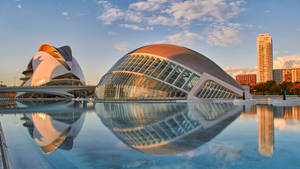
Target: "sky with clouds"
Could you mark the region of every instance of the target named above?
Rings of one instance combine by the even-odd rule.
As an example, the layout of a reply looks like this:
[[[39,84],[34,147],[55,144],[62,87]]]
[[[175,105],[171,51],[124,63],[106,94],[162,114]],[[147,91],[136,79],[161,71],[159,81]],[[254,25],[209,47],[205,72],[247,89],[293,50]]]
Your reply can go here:
[[[144,0],[140,1],[132,0],[75,0],[71,2],[66,0],[47,0],[43,1],[17,0],[0,0],[0,7],[0,80],[7,84],[17,84],[21,82],[17,80],[21,75],[21,71],[25,69],[26,65],[42,43],[48,43],[57,47],[70,44],[74,56],[79,62],[89,84],[97,84],[101,76],[122,56],[128,52],[145,45],[155,43],[170,43],[185,46],[205,55],[223,68],[232,75],[242,72],[247,73],[255,73],[256,62],[256,36],[261,33],[270,33],[273,39],[273,46],[274,68],[291,67],[300,66],[300,22],[298,22],[300,14],[300,0],[277,1],[269,0],[158,0]]]

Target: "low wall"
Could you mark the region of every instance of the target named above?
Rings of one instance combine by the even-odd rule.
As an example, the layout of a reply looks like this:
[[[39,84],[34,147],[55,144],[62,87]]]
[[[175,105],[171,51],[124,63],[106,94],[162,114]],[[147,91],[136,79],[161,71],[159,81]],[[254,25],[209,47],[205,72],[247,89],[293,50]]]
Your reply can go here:
[[[0,161],[0,168],[3,169],[10,169],[12,168],[10,162],[7,150],[6,142],[5,141],[4,135],[1,124],[0,122],[0,158],[1,156]]]
[[[252,95],[252,99],[269,99],[267,98],[274,99],[282,99],[283,97],[283,95]],[[286,99],[294,99],[299,98],[297,95],[286,95]]]

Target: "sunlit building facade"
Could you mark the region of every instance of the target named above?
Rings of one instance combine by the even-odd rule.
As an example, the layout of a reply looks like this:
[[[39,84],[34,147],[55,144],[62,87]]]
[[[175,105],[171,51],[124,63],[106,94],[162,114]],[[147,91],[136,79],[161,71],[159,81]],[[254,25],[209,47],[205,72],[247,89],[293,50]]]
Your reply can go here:
[[[288,82],[300,82],[300,68],[293,68],[289,69],[283,69],[283,81]]]
[[[273,72],[273,78],[277,83],[286,82],[300,82],[300,68],[289,68],[285,69],[274,69]]]
[[[37,52],[27,65],[27,69],[23,73],[24,77],[19,79],[24,82],[20,85],[25,87],[36,86],[54,86],[65,85],[80,86],[85,85],[85,81],[83,73],[76,59],[72,56],[72,52],[70,46],[65,46],[58,48],[56,48],[47,44],[42,44]],[[52,91],[48,90],[50,91],[44,93],[32,92],[21,92],[17,94],[17,97],[49,97],[64,96],[64,94],[57,91]]]
[[[256,84],[256,74],[239,74],[241,75],[237,75],[236,78],[237,82],[242,85],[252,85]]]
[[[258,73],[257,81],[258,83],[265,82],[271,80],[273,80],[273,72],[272,74],[273,66],[273,55],[272,50],[273,52],[272,43],[272,37],[267,33],[265,34],[259,34],[259,36],[257,38],[257,75]]]
[[[202,99],[217,98],[230,99],[242,97],[243,89],[235,80],[226,73],[216,64],[204,56],[192,50],[180,46],[164,44],[156,44],[139,48],[125,55],[102,77],[96,89],[96,94],[99,99]]]

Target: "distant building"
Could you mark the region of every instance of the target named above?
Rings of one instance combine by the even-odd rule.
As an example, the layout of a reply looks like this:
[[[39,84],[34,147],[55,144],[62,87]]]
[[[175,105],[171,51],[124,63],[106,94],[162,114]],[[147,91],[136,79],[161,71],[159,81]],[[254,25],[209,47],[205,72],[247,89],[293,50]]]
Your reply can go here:
[[[257,38],[257,70],[258,78],[257,82],[259,83],[261,82],[265,82],[273,79],[272,75],[273,76],[272,72],[273,66],[272,43],[272,37],[267,33],[265,34],[259,34],[259,36]]]
[[[283,81],[288,82],[292,82],[292,70],[290,69],[284,69],[283,72]]]
[[[289,82],[300,82],[300,68],[292,68],[290,69],[284,69],[283,72],[284,81]]]
[[[274,69],[273,72],[273,80],[277,83],[282,83],[283,81],[283,69]]]
[[[300,82],[300,68],[290,68],[288,69],[274,69],[273,72],[273,79],[277,82],[275,83],[288,82]]]
[[[252,85],[256,84],[256,74],[239,74],[241,75],[237,75],[236,78],[237,82],[242,85]]]

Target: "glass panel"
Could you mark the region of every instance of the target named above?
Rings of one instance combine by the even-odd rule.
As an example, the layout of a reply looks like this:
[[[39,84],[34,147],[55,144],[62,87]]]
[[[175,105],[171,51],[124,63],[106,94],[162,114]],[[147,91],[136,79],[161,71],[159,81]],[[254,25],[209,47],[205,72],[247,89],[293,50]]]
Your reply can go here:
[[[116,64],[107,72],[110,72],[116,70],[120,70],[120,67],[122,63],[123,63],[126,58],[127,60],[128,55],[125,56],[118,60]]]
[[[145,74],[149,75],[154,71],[157,66],[161,61],[161,60],[157,58],[156,60],[155,58],[155,60]]]
[[[172,73],[169,79],[167,79],[167,82],[171,84],[175,81],[183,70],[183,68],[179,66],[177,67],[176,68]]]
[[[134,55],[130,55],[129,59],[127,60],[126,61],[124,66],[124,70],[128,71],[127,70],[131,67],[129,66],[132,66],[131,62],[133,61],[135,56]]]
[[[122,62],[118,68],[118,70],[124,70],[125,66],[126,68],[127,63],[131,58],[131,57],[129,54]]]
[[[183,85],[189,78],[192,73],[190,71],[186,70],[184,70],[184,71],[179,78],[175,84],[175,86],[179,87],[180,89]]]
[[[200,77],[198,75],[194,74],[193,74],[190,78],[189,80],[183,88],[188,91],[190,91],[198,81]]]
[[[141,60],[137,65],[135,69],[132,71],[136,72],[140,72],[139,71],[146,62],[147,61],[149,57],[147,56],[142,56],[143,58],[139,60]]]
[[[128,71],[132,71],[136,68],[138,64],[142,59],[143,56],[136,55],[132,61],[129,66],[130,66],[128,70]]]
[[[173,99],[179,99],[175,97],[186,97],[186,93],[179,90],[169,85],[164,83],[147,77],[129,73],[121,72],[115,72],[105,76],[99,85],[99,89],[97,92],[97,96],[101,96],[98,98],[107,98],[124,99],[128,98],[133,99],[143,99],[147,98],[151,99],[156,98],[156,99],[161,98],[168,98],[173,97]]]
[[[215,93],[217,86],[217,84],[213,83],[212,84],[210,88],[211,91],[210,92],[206,97],[207,98],[213,98],[211,96]]]
[[[165,69],[161,74],[159,78],[161,80],[165,80],[165,79],[176,66],[175,64],[169,62],[169,63],[166,67]]]
[[[204,86],[196,95],[197,97],[202,98],[234,98],[238,95],[228,89],[224,87],[213,81],[209,80],[210,81],[205,82]]]
[[[160,73],[166,66],[168,62],[166,61],[162,61],[160,65],[155,71],[152,75],[153,77],[157,77]]]
[[[147,70],[150,65],[151,65],[154,60],[154,58],[153,57],[149,56],[148,60],[146,62],[143,66],[139,71],[139,73],[144,73],[145,71],[146,70]]]
[[[133,55],[130,60],[129,60],[125,69],[125,70],[130,71],[134,68],[135,64],[139,57],[140,56],[134,55]]]

